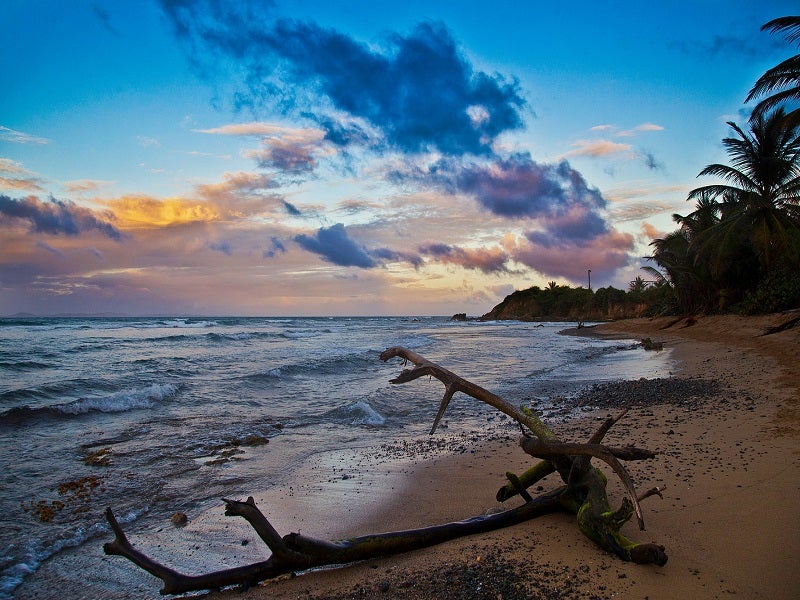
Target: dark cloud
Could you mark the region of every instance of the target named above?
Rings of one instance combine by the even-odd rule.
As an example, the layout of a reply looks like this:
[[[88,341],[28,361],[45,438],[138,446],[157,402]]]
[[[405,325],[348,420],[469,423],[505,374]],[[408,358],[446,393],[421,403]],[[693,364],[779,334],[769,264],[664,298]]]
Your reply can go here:
[[[328,128],[327,140],[344,145],[367,140],[366,131],[355,125],[335,124],[327,114],[307,112],[322,100],[334,109],[358,118],[381,131],[389,146],[409,153],[434,149],[446,154],[492,154],[491,144],[500,133],[523,126],[519,110],[525,105],[517,81],[475,70],[442,24],[422,23],[407,35],[393,34],[381,49],[361,43],[346,35],[315,23],[284,19],[273,21],[253,3],[226,4],[224,11],[218,2],[161,1],[167,15],[195,57],[205,56],[204,69],[220,66],[220,58],[234,62],[239,73],[244,72],[244,87],[234,100],[240,105],[255,108],[266,106],[311,117]]]
[[[380,248],[369,251],[369,253],[372,257],[383,260],[397,262],[407,262],[414,266],[415,270],[420,267],[425,263],[420,255],[403,252],[395,251],[388,248]]]
[[[364,247],[358,244],[349,237],[343,224],[339,223],[327,228],[322,227],[312,236],[301,234],[294,237],[294,241],[306,250],[317,254],[325,260],[340,266],[353,266],[363,268],[372,268],[378,265]]]
[[[301,216],[302,212],[298,209],[291,203],[285,200],[282,200],[282,204],[289,215],[294,216]]]
[[[588,186],[581,174],[571,168],[568,162],[563,161],[555,165],[535,163],[527,154],[518,154],[489,165],[470,167],[457,172],[454,183],[458,192],[473,195],[482,206],[497,215],[509,217],[547,217],[561,214],[576,205],[583,206],[592,211],[603,208],[606,204],[598,190]]]
[[[573,169],[566,160],[556,164],[538,164],[524,153],[482,164],[468,164],[451,159],[441,161],[427,170],[415,169],[391,174],[390,179],[396,182],[412,181],[426,185],[435,185],[450,193],[470,195],[485,209],[496,215],[508,218],[523,218],[536,219],[547,234],[559,239],[576,240],[590,239],[610,230],[602,213],[607,203],[598,189],[589,186],[581,174]]]
[[[0,222],[7,221],[26,221],[33,232],[57,235],[62,235],[76,236],[94,230],[116,241],[122,241],[124,235],[110,223],[96,217],[93,211],[76,205],[70,201],[63,201],[52,198],[47,202],[42,202],[33,196],[18,200],[0,194]]]
[[[649,170],[660,171],[664,169],[664,165],[659,161],[656,158],[651,152],[645,151],[643,149],[642,153],[645,163]]]
[[[233,254],[233,249],[230,243],[225,241],[210,243],[209,246],[211,250],[222,253],[229,256]]]
[[[284,245],[278,238],[273,236],[270,240],[270,247],[263,252],[262,255],[265,258],[271,258],[275,257],[279,253],[285,253],[286,249]]]

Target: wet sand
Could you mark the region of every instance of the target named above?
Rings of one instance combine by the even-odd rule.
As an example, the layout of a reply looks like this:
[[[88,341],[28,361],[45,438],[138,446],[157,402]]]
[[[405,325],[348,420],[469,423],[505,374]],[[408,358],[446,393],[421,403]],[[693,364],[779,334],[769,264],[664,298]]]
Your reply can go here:
[[[664,545],[670,560],[664,567],[632,565],[596,547],[579,532],[573,515],[551,515],[491,533],[472,536],[411,553],[270,581],[244,592],[230,590],[209,594],[213,598],[506,598],[796,598],[800,585],[800,515],[797,510],[800,474],[800,326],[765,336],[764,331],[799,316],[797,312],[757,317],[701,317],[690,323],[671,319],[636,319],[577,330],[576,334],[655,340],[675,359],[675,377],[684,383],[641,382],[636,390],[622,385],[598,389],[594,399],[584,397],[581,420],[554,427],[563,440],[584,441],[607,415],[617,414],[623,405],[632,404],[630,411],[606,436],[606,442],[617,445],[631,444],[659,451],[655,460],[628,464],[639,491],[666,485],[663,498],[653,497],[643,501],[646,532],[629,523],[623,531],[636,541],[651,541]],[[488,424],[485,439],[442,432],[412,443],[388,441],[383,447],[314,455],[298,468],[295,483],[252,495],[280,533],[296,532],[329,539],[450,522],[506,507],[494,501],[506,471],[522,472],[532,461],[517,445],[518,431],[510,421],[499,417]],[[191,573],[265,559],[269,552],[243,520],[221,517],[221,509],[194,516],[184,529],[165,527],[155,536],[131,540],[173,565]],[[93,575],[127,581],[132,597],[158,597],[159,582],[120,558],[98,554]],[[58,567],[43,565],[40,580],[65,580],[71,572],[67,556]],[[611,472],[608,495],[614,505],[625,495]],[[22,585],[19,597],[49,597],[41,587]],[[535,494],[557,487],[560,482],[554,474],[530,491]],[[455,400],[448,419],[458,419]],[[90,568],[83,557],[73,567]]]

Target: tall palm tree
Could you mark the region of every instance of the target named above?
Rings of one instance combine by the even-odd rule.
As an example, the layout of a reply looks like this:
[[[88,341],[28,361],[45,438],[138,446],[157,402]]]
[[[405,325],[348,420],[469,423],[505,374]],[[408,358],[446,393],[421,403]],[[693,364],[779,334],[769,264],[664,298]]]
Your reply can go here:
[[[716,287],[705,263],[697,260],[692,244],[693,233],[689,227],[682,225],[679,229],[661,238],[653,240],[650,245],[654,248],[652,255],[646,258],[655,262],[661,270],[648,265],[642,268],[655,278],[657,285],[668,285],[672,288],[676,306],[682,313],[687,314],[714,309],[716,302]]]
[[[787,101],[800,101],[800,53],[782,62],[764,73],[755,84],[746,98],[746,102],[775,91],[755,106],[752,117],[754,119]],[[762,26],[762,31],[767,30],[773,33],[778,32],[784,32],[784,37],[791,43],[800,41],[800,16],[786,16],[771,21]],[[800,122],[800,108],[795,108],[786,116],[795,123]]]
[[[729,254],[732,248],[743,243],[750,244],[757,255],[764,273],[769,272],[778,261],[784,258],[796,259],[798,251],[797,245],[800,232],[800,138],[798,134],[799,122],[793,125],[786,120],[786,114],[781,107],[771,112],[755,116],[751,123],[751,133],[746,133],[733,122],[728,123],[738,136],[723,139],[723,143],[731,160],[731,165],[713,164],[704,168],[698,176],[719,176],[725,183],[704,186],[691,191],[687,199],[703,201],[706,212],[713,207],[720,217],[697,240],[704,249],[713,248],[717,261]]]

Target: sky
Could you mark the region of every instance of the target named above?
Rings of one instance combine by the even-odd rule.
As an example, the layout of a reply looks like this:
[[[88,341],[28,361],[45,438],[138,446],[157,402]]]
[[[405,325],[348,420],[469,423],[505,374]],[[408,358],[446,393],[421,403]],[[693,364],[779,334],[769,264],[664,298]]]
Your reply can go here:
[[[705,0],[643,3],[639,0],[596,2],[301,0],[250,1],[190,0],[83,1],[5,0],[0,5],[0,82],[0,314],[78,314],[296,316],[484,314],[514,290],[550,283],[585,286],[625,289],[647,263],[651,241],[675,229],[672,214],[692,212],[686,194],[709,181],[696,178],[704,165],[726,161],[722,139],[730,134],[729,120],[745,126],[750,108],[743,100],[760,74],[798,51],[778,35],[759,31],[764,22],[797,12],[793,1]]]

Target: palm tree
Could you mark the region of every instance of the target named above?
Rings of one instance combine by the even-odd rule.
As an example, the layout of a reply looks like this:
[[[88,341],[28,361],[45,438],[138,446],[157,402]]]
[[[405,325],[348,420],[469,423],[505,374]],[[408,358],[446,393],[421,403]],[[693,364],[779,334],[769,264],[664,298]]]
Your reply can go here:
[[[800,101],[800,53],[784,61],[767,71],[760,77],[747,96],[746,102],[769,93],[774,92],[759,102],[755,107],[751,119],[760,118],[765,113],[787,101]],[[762,26],[761,31],[768,30],[773,33],[778,32],[784,32],[784,37],[790,42],[800,42],[800,16],[786,16],[771,21]],[[800,122],[800,109],[794,109],[786,116],[794,123]]]
[[[738,136],[724,139],[723,143],[731,160],[731,165],[713,164],[704,168],[698,176],[719,176],[725,183],[704,186],[691,191],[687,199],[701,201],[703,214],[692,213],[709,225],[702,234],[694,238],[698,254],[706,256],[713,252],[715,259],[711,263],[716,267],[738,247],[748,243],[757,256],[764,275],[769,272],[781,258],[796,259],[800,232],[800,138],[797,132],[800,122],[793,125],[788,122],[783,107],[769,113],[756,115],[751,124],[751,134],[746,133],[733,122],[728,123]]]
[[[653,240],[650,245],[654,248],[653,254],[645,258],[655,262],[661,270],[648,265],[642,268],[656,279],[656,285],[662,286],[667,285],[673,290],[675,304],[678,310],[684,314],[688,314],[714,309],[716,302],[716,289],[704,262],[696,260],[696,254],[693,250],[693,234],[689,227],[682,225],[679,229],[661,238]]]

